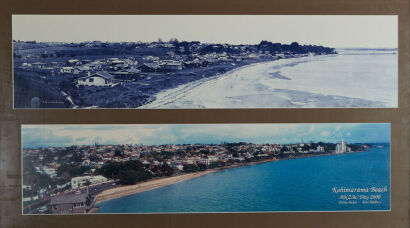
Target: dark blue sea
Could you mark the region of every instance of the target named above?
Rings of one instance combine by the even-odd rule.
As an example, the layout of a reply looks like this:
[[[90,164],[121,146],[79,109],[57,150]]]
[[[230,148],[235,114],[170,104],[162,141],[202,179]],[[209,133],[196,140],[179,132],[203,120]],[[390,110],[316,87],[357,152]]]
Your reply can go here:
[[[99,213],[157,213],[180,212],[255,212],[278,211],[334,211],[357,210],[390,210],[390,144],[375,144],[365,152],[304,158],[265,163],[224,170],[161,188],[99,203]],[[369,192],[351,193],[336,193],[331,190],[335,188],[368,188]],[[373,187],[387,189],[387,192],[375,193],[369,191]]]

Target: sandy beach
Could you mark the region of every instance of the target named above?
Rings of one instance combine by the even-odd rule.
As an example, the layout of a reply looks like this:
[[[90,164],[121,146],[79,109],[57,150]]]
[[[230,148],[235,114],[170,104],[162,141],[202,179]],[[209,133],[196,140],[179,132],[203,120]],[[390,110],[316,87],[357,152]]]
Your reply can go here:
[[[217,76],[203,79],[181,85],[175,88],[166,90],[157,94],[154,101],[138,108],[254,108],[291,108],[358,107],[394,107],[397,103],[394,93],[397,89],[394,69],[396,68],[395,55],[378,55],[362,54],[358,55],[340,54],[338,55],[323,55],[283,59],[246,65]],[[350,65],[349,70],[344,67]],[[368,65],[375,66],[369,69]]]
[[[180,182],[212,173],[217,171],[217,168],[212,170],[208,170],[201,172],[192,173],[175,176],[162,178],[153,180],[151,180],[133,185],[116,187],[116,188],[106,190],[102,192],[95,196],[96,203],[103,201],[121,197],[150,190],[162,187]]]

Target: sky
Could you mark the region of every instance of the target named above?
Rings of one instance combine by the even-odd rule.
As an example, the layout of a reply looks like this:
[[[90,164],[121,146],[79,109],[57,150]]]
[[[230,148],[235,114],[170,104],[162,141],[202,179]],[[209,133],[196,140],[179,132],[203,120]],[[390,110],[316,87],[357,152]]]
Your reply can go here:
[[[32,41],[79,42],[96,40],[116,42],[129,41],[139,41],[148,42],[157,41],[159,37],[166,41],[172,38],[188,41],[199,41],[206,43],[255,44],[263,40],[282,43],[290,43],[295,41],[301,44],[323,45],[336,48],[349,47],[380,48],[398,48],[398,15],[392,15],[285,15],[12,15],[12,40]]]
[[[97,142],[100,144],[139,144],[150,145],[173,144],[216,143],[229,142],[271,143],[282,143],[309,142],[309,141],[338,142],[344,140],[349,143],[373,143],[390,142],[390,124],[386,123],[356,124],[350,124],[343,123],[339,124],[182,124],[114,125],[22,125],[22,142],[23,148],[30,148],[56,146],[87,145],[91,145]]]

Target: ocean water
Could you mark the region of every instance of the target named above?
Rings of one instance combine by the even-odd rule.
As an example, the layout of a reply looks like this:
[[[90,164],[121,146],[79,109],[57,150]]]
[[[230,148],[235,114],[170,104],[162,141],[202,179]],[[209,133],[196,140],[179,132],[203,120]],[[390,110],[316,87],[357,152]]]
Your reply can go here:
[[[365,152],[338,155],[322,156],[279,161],[259,164],[224,170],[164,187],[99,203],[99,213],[158,213],[181,212],[250,212],[283,211],[334,211],[357,210],[390,210],[390,144],[380,144],[382,148],[375,145]],[[388,192],[378,193],[335,193],[331,190],[335,187],[354,188],[386,188]],[[363,204],[363,200],[339,199],[344,196],[349,197],[360,197],[373,195],[379,198],[372,203]]]
[[[397,53],[392,51],[345,51],[341,50],[338,55],[319,56],[285,59],[269,62],[255,64],[228,72],[221,76],[201,80],[182,85],[176,88],[164,91],[156,95],[156,100],[140,108],[299,108],[344,107],[397,107],[398,99],[398,62]]]

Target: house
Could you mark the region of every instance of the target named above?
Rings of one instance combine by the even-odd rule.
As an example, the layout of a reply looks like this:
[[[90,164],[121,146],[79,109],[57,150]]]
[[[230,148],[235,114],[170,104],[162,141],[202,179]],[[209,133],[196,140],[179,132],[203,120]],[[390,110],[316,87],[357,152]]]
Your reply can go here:
[[[31,190],[31,185],[24,185],[24,183],[22,187],[23,189],[24,190]]]
[[[317,145],[316,151],[319,152],[325,152],[324,147],[319,145],[318,147]]]
[[[178,62],[169,62],[163,65],[162,66],[165,71],[174,71],[181,70],[182,68],[182,64]]]
[[[44,174],[50,177],[51,178],[56,177],[57,175],[56,170],[52,168],[45,166],[44,165],[41,169],[43,174]]]
[[[118,60],[114,60],[110,61],[110,68],[116,70],[123,69],[129,66],[128,65],[128,64],[125,63],[125,61],[117,59]]]
[[[152,62],[159,61],[159,57],[155,56],[144,56],[143,59],[145,61]]]
[[[29,63],[26,62],[22,63],[21,67],[25,68],[28,67],[32,67],[32,64],[30,63]]]
[[[87,64],[86,64],[89,68],[93,70],[100,69],[101,69],[103,64],[105,63],[99,60],[96,60],[92,62]]]
[[[129,59],[125,59],[124,62],[126,65],[131,66],[139,64],[138,63],[138,61],[133,58],[127,58]]]
[[[49,205],[51,209],[52,214],[77,214],[86,213],[93,207],[95,202],[93,198],[93,197],[90,196],[88,192],[83,193],[69,194],[68,194],[56,196],[56,197],[51,198]]]
[[[137,68],[143,72],[156,72],[160,70],[160,65],[156,63],[145,63],[141,65]]]
[[[181,164],[177,164],[173,167],[176,167],[179,171],[183,171],[183,167],[185,167]]]
[[[81,65],[81,61],[78,59],[69,59],[68,62],[69,65]]]
[[[36,62],[32,63],[32,66],[36,68],[42,69],[46,67],[46,63],[39,62]]]
[[[125,72],[127,72],[131,74],[137,74],[141,72],[142,71],[136,68],[132,67],[130,68],[125,70]]]
[[[61,73],[76,74],[78,74],[80,72],[77,68],[71,67],[62,67],[60,70]]]
[[[174,44],[170,43],[166,43],[162,44],[162,47],[169,48],[173,48],[176,46]]]
[[[110,86],[114,84],[115,77],[107,72],[101,71],[103,72],[98,72],[93,74],[89,74],[88,76],[81,77],[77,79],[77,83],[78,85],[91,86]]]
[[[87,159],[83,161],[82,164],[84,166],[89,166],[91,162],[89,161],[91,160]]]
[[[74,189],[85,186],[87,184],[91,185],[104,183],[108,181],[108,180],[106,177],[99,175],[95,176],[83,176],[75,177],[71,179],[71,188]]]
[[[78,70],[79,74],[81,72],[87,72],[91,70],[90,67],[83,65],[84,66],[79,66],[74,69],[75,70],[73,71]]]
[[[285,54],[281,53],[277,54],[274,56],[277,57],[279,59],[285,58]]]

